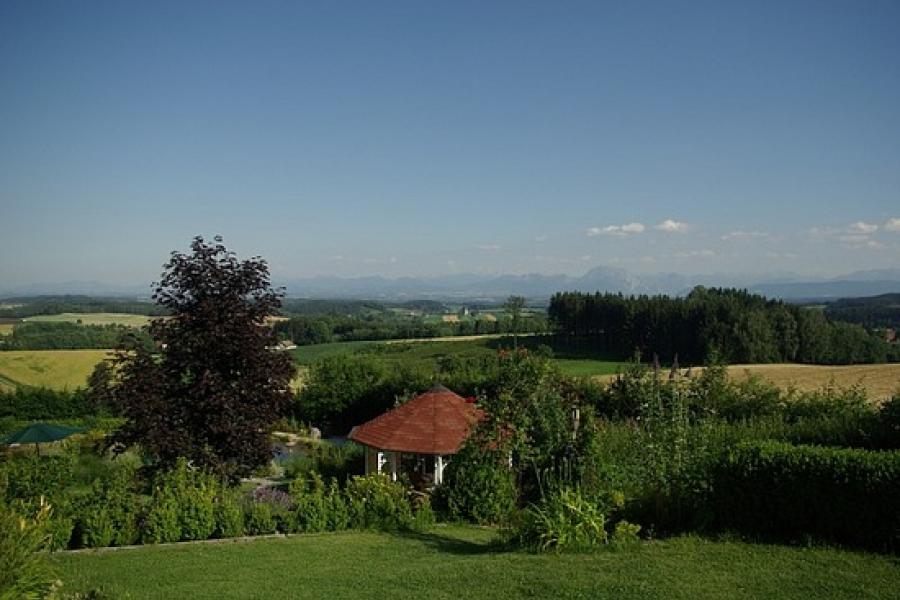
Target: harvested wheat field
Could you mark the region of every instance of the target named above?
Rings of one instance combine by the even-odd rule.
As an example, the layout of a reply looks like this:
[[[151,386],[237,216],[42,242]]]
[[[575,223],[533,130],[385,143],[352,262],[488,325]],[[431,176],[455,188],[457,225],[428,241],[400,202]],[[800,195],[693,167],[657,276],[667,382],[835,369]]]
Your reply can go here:
[[[900,391],[900,362],[891,364],[876,364],[833,366],[788,364],[765,364],[733,365],[729,367],[729,376],[736,378],[745,378],[751,375],[759,376],[782,388],[793,387],[802,391],[811,391],[832,383],[844,387],[861,383],[873,399],[882,400]]]

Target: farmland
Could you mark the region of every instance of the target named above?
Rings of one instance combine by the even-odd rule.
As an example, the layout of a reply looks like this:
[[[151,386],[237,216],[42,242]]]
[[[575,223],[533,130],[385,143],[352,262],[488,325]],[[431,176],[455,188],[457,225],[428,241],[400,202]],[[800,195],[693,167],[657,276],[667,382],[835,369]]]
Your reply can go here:
[[[511,340],[488,336],[429,340],[376,342],[371,340],[302,346],[290,351],[301,370],[294,388],[299,387],[309,366],[327,357],[349,354],[375,357],[386,365],[407,364],[429,365],[448,357],[472,358],[494,356],[499,346],[511,347]],[[888,364],[833,366],[782,364],[734,365],[729,367],[730,376],[743,379],[752,374],[784,388],[793,387],[802,391],[810,391],[832,383],[842,386],[861,384],[873,398],[882,399],[897,391],[900,381],[900,363]],[[0,386],[11,387],[15,383],[29,385],[44,385],[58,389],[83,385],[94,366],[108,353],[103,350],[60,350],[56,351],[22,351],[0,352]],[[600,357],[587,357],[585,353],[558,348],[554,360],[565,374],[573,376],[599,377],[608,381],[625,363]],[[519,344],[536,346],[539,338],[529,341],[522,336]]]
[[[887,364],[830,366],[785,364],[744,365],[733,365],[729,367],[729,375],[734,378],[744,379],[752,375],[758,376],[769,381],[782,388],[793,387],[801,391],[811,391],[831,383],[843,386],[859,384],[866,389],[869,395],[876,399],[884,399],[900,391],[900,363]]]
[[[302,535],[235,543],[168,545],[111,552],[92,552],[57,555],[54,561],[68,593],[98,588],[118,598],[242,598],[255,597],[332,598],[408,598],[426,595],[433,598],[700,598],[893,598],[900,587],[900,567],[890,557],[840,550],[712,541],[694,537],[683,537],[590,554],[534,554],[510,551],[496,544],[495,529],[445,525],[424,533],[394,534],[359,532]]]
[[[38,315],[25,318],[23,321],[28,322],[64,322],[77,323],[85,325],[109,325],[113,324],[131,327],[141,327],[148,324],[152,318],[144,315],[117,313],[62,313],[51,315]]]
[[[0,352],[0,385],[7,388],[17,385],[44,386],[55,389],[74,388],[85,385],[87,379],[96,364],[108,355],[108,350],[58,350],[56,351],[12,351]]]

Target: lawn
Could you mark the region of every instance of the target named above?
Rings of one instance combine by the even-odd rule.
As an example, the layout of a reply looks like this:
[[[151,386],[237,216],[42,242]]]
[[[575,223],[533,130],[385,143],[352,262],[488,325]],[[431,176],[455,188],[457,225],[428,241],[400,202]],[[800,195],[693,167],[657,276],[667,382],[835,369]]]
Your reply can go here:
[[[0,385],[7,388],[17,385],[43,386],[56,389],[73,388],[84,386],[95,365],[108,356],[109,350],[52,350],[48,351],[0,351]]]
[[[900,583],[900,568],[896,558],[841,550],[711,541],[693,537],[641,543],[633,547],[590,554],[539,555],[509,551],[496,546],[493,530],[462,526],[444,526],[423,534],[392,535],[369,532],[301,535],[233,543],[175,545],[113,551],[58,554],[53,559],[66,593],[99,588],[118,598],[257,598],[400,599],[424,597],[437,599],[586,598],[896,598]]]
[[[41,315],[29,317],[22,320],[28,322],[63,322],[80,323],[84,325],[104,325],[117,324],[132,327],[141,327],[149,323],[153,317],[143,315],[112,313],[63,313],[54,315]]]

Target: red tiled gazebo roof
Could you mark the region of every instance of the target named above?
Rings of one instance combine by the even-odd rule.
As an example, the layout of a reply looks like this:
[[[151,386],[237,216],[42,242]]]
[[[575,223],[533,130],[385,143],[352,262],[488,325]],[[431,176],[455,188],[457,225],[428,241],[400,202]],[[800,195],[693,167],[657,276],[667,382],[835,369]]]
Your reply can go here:
[[[464,398],[439,385],[398,407],[354,428],[347,437],[356,442],[382,450],[427,454],[455,454],[469,434],[473,426],[484,416],[484,412]]]

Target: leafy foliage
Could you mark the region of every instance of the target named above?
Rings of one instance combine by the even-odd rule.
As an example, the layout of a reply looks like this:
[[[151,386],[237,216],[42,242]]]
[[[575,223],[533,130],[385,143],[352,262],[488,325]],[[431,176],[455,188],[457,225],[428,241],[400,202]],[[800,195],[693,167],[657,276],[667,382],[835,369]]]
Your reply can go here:
[[[802,446],[767,441],[741,444],[724,453],[712,469],[712,504],[717,526],[745,532],[797,539],[810,536],[835,542],[877,549],[895,549],[900,547],[900,512],[896,503],[900,493],[900,453]]]
[[[266,317],[277,312],[281,296],[270,288],[268,266],[259,258],[240,261],[219,242],[208,244],[199,236],[192,242],[190,255],[174,251],[153,297],[171,316],[151,322],[150,334],[160,347],[155,354],[140,346],[120,351],[115,361],[116,379],[109,394],[126,421],[114,438],[124,446],[138,444],[163,466],[172,466],[180,456],[232,478],[248,475],[271,458],[268,435],[275,421],[285,412],[290,399],[289,384],[295,369],[289,357],[268,349],[276,343],[275,333],[264,325]]]
[[[150,340],[145,331],[137,331],[125,326],[112,324],[108,325],[84,325],[66,322],[27,322],[16,325],[10,335],[3,337],[0,347],[4,350],[47,350],[70,349],[107,349],[120,345],[123,337],[127,336],[135,338],[146,344]]]
[[[49,541],[45,529],[51,514],[51,507],[42,501],[36,510],[25,516],[18,514],[7,506],[0,504],[0,600],[40,599],[46,597],[55,587],[55,580],[44,557]]]
[[[548,313],[559,334],[592,340],[608,351],[625,357],[636,351],[699,363],[707,362],[714,354],[731,363],[795,362],[825,364],[846,364],[900,360],[900,350],[858,325],[828,320],[820,311],[794,306],[743,291],[697,287],[685,299],[662,296],[626,297],[614,294],[559,293],[552,297]]]

